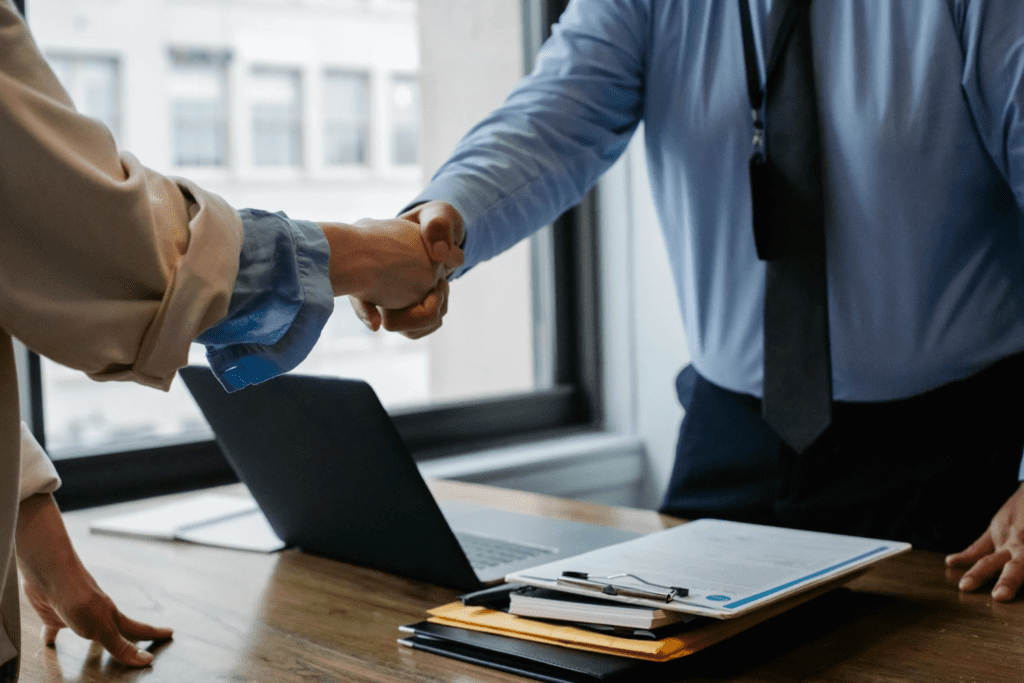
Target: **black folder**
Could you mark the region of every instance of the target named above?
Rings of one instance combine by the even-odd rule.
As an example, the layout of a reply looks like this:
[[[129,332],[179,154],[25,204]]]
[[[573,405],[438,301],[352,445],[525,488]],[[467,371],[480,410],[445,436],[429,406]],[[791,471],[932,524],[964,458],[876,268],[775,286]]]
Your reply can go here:
[[[520,639],[453,627],[424,621],[400,629],[412,635],[399,641],[414,648],[549,683],[614,683],[618,681],[645,680],[659,664],[640,660],[583,651]]]

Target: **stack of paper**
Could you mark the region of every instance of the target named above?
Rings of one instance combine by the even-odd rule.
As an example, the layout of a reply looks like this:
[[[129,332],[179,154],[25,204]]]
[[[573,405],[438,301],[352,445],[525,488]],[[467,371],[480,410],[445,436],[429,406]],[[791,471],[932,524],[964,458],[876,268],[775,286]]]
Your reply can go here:
[[[500,605],[466,605],[456,602],[430,610],[428,621],[402,628],[411,635],[400,643],[548,681],[613,680],[615,676],[637,674],[635,668],[622,662],[665,662],[695,653],[835,588],[877,561],[909,549],[910,544],[714,520],[700,520],[602,549],[509,575],[505,580],[563,594],[565,598],[539,609],[544,620],[515,614]],[[596,631],[589,624],[554,622],[556,612],[570,621],[586,622],[607,608],[605,601],[617,603],[621,610],[608,609],[605,622],[626,619],[626,610],[642,606],[646,611],[632,615],[652,625],[665,614],[679,617],[670,634],[655,638]],[[586,653],[595,657],[593,671],[584,665]],[[561,661],[560,653],[575,652],[570,661]],[[515,600],[516,589],[512,589],[508,601]]]
[[[569,622],[581,622],[612,627],[639,629],[656,629],[681,622],[700,618],[693,615],[652,607],[630,605],[610,600],[572,594],[561,591],[529,586],[523,586],[510,592],[508,613],[520,616]]]

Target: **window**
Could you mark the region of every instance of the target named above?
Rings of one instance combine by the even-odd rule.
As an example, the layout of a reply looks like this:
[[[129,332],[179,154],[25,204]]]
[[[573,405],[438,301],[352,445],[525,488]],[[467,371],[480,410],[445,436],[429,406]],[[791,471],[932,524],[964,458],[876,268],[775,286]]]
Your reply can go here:
[[[302,103],[299,71],[294,70],[257,67],[251,73],[253,98],[252,113],[254,163],[259,166],[297,166],[302,164]]]
[[[418,122],[419,114],[418,89],[415,77],[404,75],[392,76],[390,101],[392,110],[392,162],[397,165],[409,165],[416,164],[418,160]]]
[[[227,54],[206,51],[189,51],[171,50],[171,71],[168,86],[171,102],[173,161],[176,166],[217,167],[226,166],[228,157]]]
[[[227,3],[219,6],[219,20],[198,34],[189,18],[195,6],[175,0],[152,0],[139,12],[131,0],[81,4],[69,14],[60,0],[29,0],[33,33],[48,54],[71,54],[70,45],[85,42],[108,46],[123,68],[122,130],[136,131],[125,147],[153,169],[191,177],[235,206],[281,210],[301,219],[353,221],[363,216],[392,216],[413,198],[463,134],[509,93],[539,42],[532,27],[547,26],[560,12],[553,0],[545,21],[537,20],[541,0],[458,0],[454,3]],[[342,298],[314,350],[297,372],[366,378],[395,417],[397,427],[418,458],[425,458],[591,423],[597,414],[593,286],[594,247],[585,208],[562,219],[550,233],[518,246],[452,285],[452,303],[443,330],[422,340],[366,331]],[[65,507],[216,483],[231,476],[202,418],[180,381],[167,394],[124,383],[97,383],[46,360],[30,362],[34,431],[44,440],[65,481],[60,500]],[[76,21],[75,16],[119,8],[123,22]],[[193,345],[189,362],[204,363],[203,348]],[[267,174],[273,168],[301,168],[303,173]],[[338,173],[344,166],[359,166],[360,173]]]
[[[363,165],[368,163],[370,127],[370,95],[369,76],[364,73],[337,71],[329,71],[324,76],[324,147],[325,163],[329,165]]]
[[[121,100],[120,93],[120,70],[117,58],[76,54],[59,53],[47,55],[47,59],[61,83],[72,99],[79,111],[104,123],[111,131],[116,139],[120,139]]]

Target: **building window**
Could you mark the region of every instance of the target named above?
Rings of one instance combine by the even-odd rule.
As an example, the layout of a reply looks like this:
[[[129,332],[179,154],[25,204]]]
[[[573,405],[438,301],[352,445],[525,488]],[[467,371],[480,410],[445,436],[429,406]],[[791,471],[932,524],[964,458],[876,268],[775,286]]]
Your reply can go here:
[[[102,45],[119,57],[124,130],[137,130],[125,148],[157,172],[188,177],[207,169],[217,170],[195,180],[234,206],[281,210],[298,219],[351,222],[363,216],[392,217],[413,199],[467,129],[502,101],[522,73],[524,38],[542,24],[523,25],[523,8],[535,0],[454,0],[450,2],[277,2],[260,8],[262,22],[253,24],[251,2],[217,2],[218,22],[206,28],[216,49],[190,47],[196,42],[195,3],[151,0],[109,22],[108,2],[80,2],[68,13],[65,0],[27,0],[35,38],[52,54],[75,54],[79,43]],[[442,330],[422,340],[366,331],[346,302],[340,300],[318,343],[296,372],[367,380],[394,415],[399,431],[417,457],[431,457],[590,422],[596,403],[589,363],[597,353],[577,351],[596,339],[582,313],[595,310],[588,298],[596,289],[586,273],[589,222],[552,231],[551,249],[522,244],[452,285],[453,306]],[[167,394],[121,381],[101,383],[45,359],[37,359],[27,404],[34,406],[30,417],[63,476],[62,505],[76,505],[212,483],[230,474],[202,417],[180,381]],[[433,73],[429,97],[420,97],[417,73]],[[204,364],[204,348],[192,344],[188,362]],[[363,166],[366,173],[320,172]],[[264,173],[299,167],[309,172]]]
[[[178,166],[203,167],[219,167],[228,165],[228,121],[227,54],[207,51],[175,51],[171,51],[171,72],[168,86],[171,99],[173,161]]]
[[[113,134],[120,143],[121,124],[120,69],[119,61],[115,58],[62,53],[48,56],[51,67],[79,111],[102,122]]]
[[[258,67],[252,70],[252,88],[253,144],[254,164],[258,166],[298,166],[302,164],[302,113],[300,73],[296,70]]]
[[[370,129],[369,76],[365,73],[330,71],[324,75],[324,160],[327,165],[367,165]]]
[[[396,75],[392,77],[390,102],[392,111],[392,163],[399,165],[412,165],[418,163],[418,136],[419,102],[418,87],[416,77],[407,75]]]

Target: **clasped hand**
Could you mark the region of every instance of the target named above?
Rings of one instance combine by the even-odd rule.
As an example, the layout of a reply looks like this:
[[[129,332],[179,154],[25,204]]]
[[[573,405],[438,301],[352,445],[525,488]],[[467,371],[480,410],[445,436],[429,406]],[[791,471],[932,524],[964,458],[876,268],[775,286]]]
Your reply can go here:
[[[448,277],[464,263],[464,255],[460,246],[464,236],[463,218],[453,206],[443,202],[429,202],[418,206],[395,219],[380,221],[361,221],[356,224],[376,235],[385,257],[378,272],[381,278],[379,287],[395,297],[384,296],[383,292],[363,291],[349,291],[350,301],[357,316],[372,330],[386,329],[399,332],[412,339],[423,337],[439,329],[448,307]],[[407,246],[412,253],[416,244],[421,244],[430,262],[430,288],[417,290],[425,281],[420,267],[397,260],[389,265],[386,253],[396,257]]]

